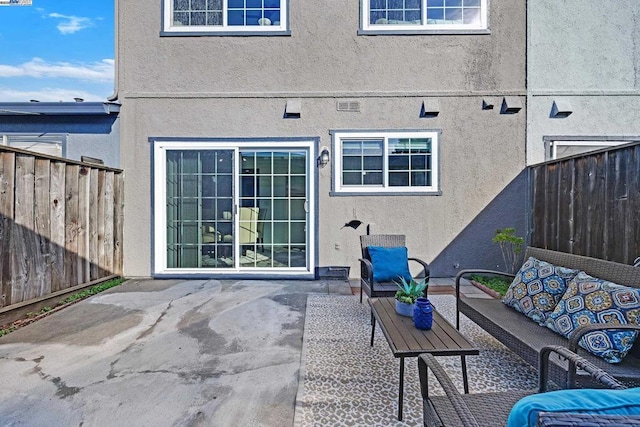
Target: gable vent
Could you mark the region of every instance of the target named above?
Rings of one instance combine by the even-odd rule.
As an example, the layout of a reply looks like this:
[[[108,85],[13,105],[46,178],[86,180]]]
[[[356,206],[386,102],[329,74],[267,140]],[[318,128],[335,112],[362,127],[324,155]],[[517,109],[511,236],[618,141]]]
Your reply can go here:
[[[337,104],[337,111],[348,112],[360,112],[360,102],[356,101],[338,101]]]

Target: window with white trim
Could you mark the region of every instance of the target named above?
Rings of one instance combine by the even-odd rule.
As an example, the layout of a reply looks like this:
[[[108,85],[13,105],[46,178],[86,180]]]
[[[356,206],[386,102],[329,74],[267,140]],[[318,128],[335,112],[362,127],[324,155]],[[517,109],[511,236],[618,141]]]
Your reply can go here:
[[[333,133],[334,171],[334,191],[346,193],[372,193],[385,192],[392,193],[415,192],[439,192],[438,175],[438,132],[430,131],[376,132],[350,132],[346,131]]]
[[[36,134],[32,135],[20,134],[7,134],[3,135],[0,135],[0,141],[3,145],[25,150],[32,151],[52,156],[61,157],[63,156],[63,149],[66,142],[66,135],[54,134]]]
[[[383,32],[387,31],[396,33],[404,31],[412,32],[419,31],[451,31],[488,30],[488,0],[362,0],[362,24],[365,31]]]
[[[556,140],[549,142],[549,159],[553,160],[580,154],[626,143],[631,142],[630,140]]]
[[[195,32],[199,33],[206,32],[257,32],[270,32],[286,30],[286,0],[164,0],[164,30],[168,32]]]

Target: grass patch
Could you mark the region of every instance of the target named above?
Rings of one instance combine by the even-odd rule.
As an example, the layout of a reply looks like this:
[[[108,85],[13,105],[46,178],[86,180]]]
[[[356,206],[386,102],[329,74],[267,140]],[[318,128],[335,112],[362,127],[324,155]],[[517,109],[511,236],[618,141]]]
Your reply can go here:
[[[71,295],[60,301],[56,304],[56,308],[62,307],[68,304],[78,301],[99,293],[111,288],[120,285],[127,280],[123,278],[115,278],[102,283],[95,285],[90,288]],[[24,319],[17,320],[11,324],[0,327],[0,337],[16,330],[20,327],[30,323],[35,319],[44,314],[55,309],[47,305],[37,312],[27,312]]]
[[[508,289],[511,283],[512,283],[512,279],[500,276],[486,276],[474,274],[470,276],[471,279],[499,293],[502,298]]]

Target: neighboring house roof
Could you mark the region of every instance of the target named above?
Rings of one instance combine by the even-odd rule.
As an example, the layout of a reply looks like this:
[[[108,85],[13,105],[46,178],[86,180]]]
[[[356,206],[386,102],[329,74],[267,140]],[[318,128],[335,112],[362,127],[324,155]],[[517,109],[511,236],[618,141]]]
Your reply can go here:
[[[14,102],[4,103],[0,102],[0,115],[18,116],[23,115],[101,115],[119,114],[121,104],[112,102]]]

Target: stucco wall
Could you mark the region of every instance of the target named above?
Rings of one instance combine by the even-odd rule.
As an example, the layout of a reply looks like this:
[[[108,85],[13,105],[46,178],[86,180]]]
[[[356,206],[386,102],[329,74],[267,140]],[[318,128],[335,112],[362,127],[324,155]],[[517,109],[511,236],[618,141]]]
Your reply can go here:
[[[125,271],[127,275],[149,275],[151,251],[150,173],[151,169],[149,137],[276,137],[281,136],[320,137],[320,145],[331,147],[330,130],[343,129],[381,129],[429,129],[442,130],[440,145],[441,196],[353,196],[331,197],[331,166],[319,170],[319,265],[349,265],[357,275],[357,259],[359,255],[359,236],[365,229],[341,229],[345,222],[353,218],[354,209],[358,218],[371,226],[372,233],[406,233],[412,255],[431,261],[475,220],[477,215],[522,171],[524,160],[524,126],[525,114],[503,115],[496,110],[481,110],[481,97],[440,98],[441,114],[435,119],[418,118],[420,100],[411,98],[361,98],[363,112],[354,114],[336,112],[335,100],[322,98],[303,100],[303,118],[294,120],[282,119],[283,99],[195,99],[185,100],[149,99],[128,101],[122,109],[126,146],[123,150],[122,165],[126,172],[125,214]],[[451,265],[442,264],[434,271],[434,275],[449,275],[455,272],[454,263],[460,264],[459,268],[477,266],[484,256],[491,266],[500,261],[498,252],[487,254],[486,247],[491,245],[489,237],[483,236],[481,241],[472,238],[451,260]],[[495,214],[500,227],[512,226],[524,216],[524,204],[518,204]]]
[[[606,3],[596,0],[577,0],[561,1],[545,0],[528,3],[528,25],[529,29],[527,69],[528,75],[528,107],[527,164],[533,164],[545,160],[543,137],[552,135],[581,136],[605,136],[640,135],[640,124],[636,113],[640,104],[640,86],[638,70],[640,70],[640,3],[634,0],[618,0]],[[565,118],[550,118],[553,99],[568,101],[574,113]]]
[[[319,195],[318,266],[350,265],[352,277],[358,275],[359,235],[365,231],[340,228],[353,217],[354,208],[359,220],[372,224],[372,233],[406,233],[411,254],[429,261],[436,260],[439,254],[459,239],[470,238],[463,233],[522,171],[525,159],[525,107],[517,114],[499,114],[502,95],[518,95],[524,106],[525,1],[491,0],[491,35],[433,36],[358,36],[358,2],[304,2],[291,4],[291,37],[160,37],[160,2],[147,0],[138,2],[119,2],[118,69],[122,127],[121,167],[125,168],[125,275],[144,276],[151,274],[150,137],[320,137],[320,146],[331,146],[330,130],[381,129],[428,129],[441,131],[440,150],[441,196],[331,196],[331,166],[319,170]],[[501,261],[499,253],[483,235],[481,243],[472,238],[456,246],[458,250],[434,265],[433,276],[447,276],[466,266],[493,266]],[[492,214],[505,228],[524,216],[524,204]],[[437,98],[441,113],[435,118],[418,117],[424,97]],[[287,98],[301,98],[302,114],[300,119],[282,119]],[[360,113],[336,112],[337,99],[360,101]],[[482,110],[483,98],[495,104],[494,110]]]

